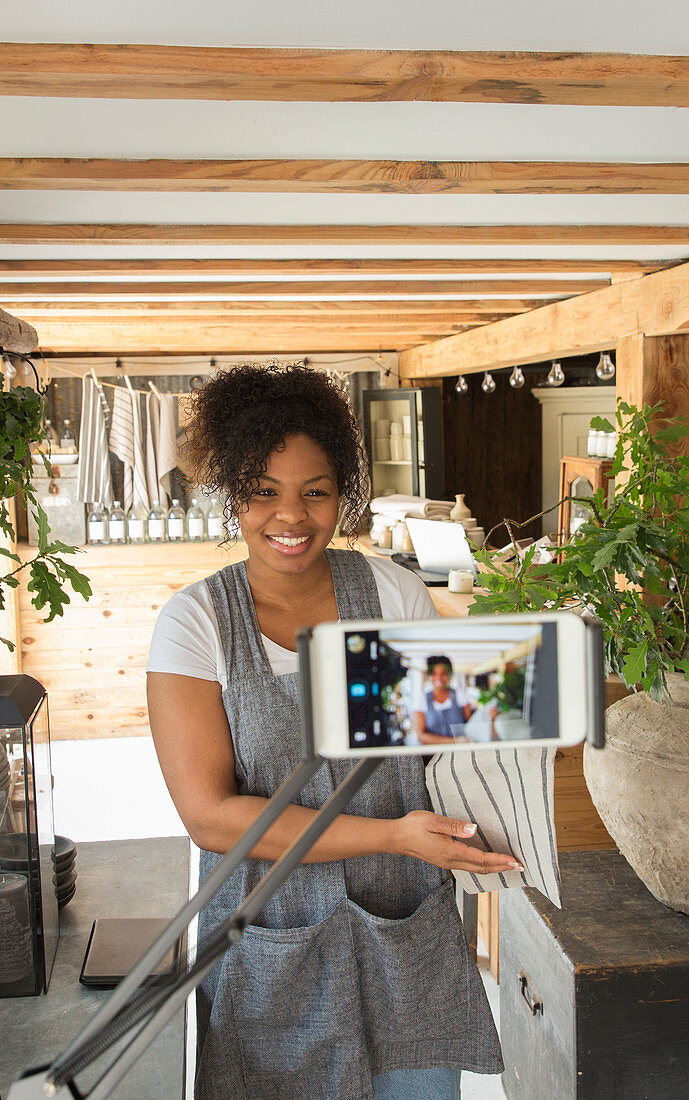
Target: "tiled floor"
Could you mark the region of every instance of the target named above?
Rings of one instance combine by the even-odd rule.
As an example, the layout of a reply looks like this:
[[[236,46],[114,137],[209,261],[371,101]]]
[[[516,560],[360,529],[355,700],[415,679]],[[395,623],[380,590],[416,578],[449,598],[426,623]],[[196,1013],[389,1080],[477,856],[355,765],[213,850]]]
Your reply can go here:
[[[164,784],[150,738],[136,737],[82,742],[55,742],[52,747],[54,781],[55,833],[80,841],[183,835],[185,831]],[[466,1073],[463,1077],[462,1100],[505,1100],[500,1078]],[[484,966],[482,974],[495,1020],[499,1021],[498,987]]]

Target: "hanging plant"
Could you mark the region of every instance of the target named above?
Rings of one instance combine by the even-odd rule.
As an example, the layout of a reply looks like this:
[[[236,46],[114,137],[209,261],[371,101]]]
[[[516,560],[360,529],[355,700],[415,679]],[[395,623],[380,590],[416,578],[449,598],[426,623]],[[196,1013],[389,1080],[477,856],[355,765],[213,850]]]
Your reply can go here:
[[[590,518],[579,527],[574,538],[561,549],[561,562],[535,563],[536,548],[532,546],[519,558],[515,537],[516,529],[525,525],[503,520],[516,554],[511,564],[485,550],[475,554],[483,569],[480,585],[488,591],[478,594],[468,614],[531,612],[566,609],[585,609],[600,621],[604,631],[606,674],[616,673],[634,691],[639,683],[658,701],[670,701],[666,673],[680,670],[689,680],[688,633],[689,577],[689,457],[671,455],[671,446],[687,438],[687,419],[680,417],[661,419],[662,404],[641,409],[619,400],[616,413],[618,440],[611,474],[625,477],[608,500],[602,488],[590,497],[570,497],[590,507]],[[616,429],[607,419],[596,417],[591,422],[592,428],[609,432]]]
[[[0,577],[0,611],[5,608],[6,590],[18,587],[20,573],[26,569],[30,575],[27,585],[33,606],[40,610],[47,606],[46,623],[64,613],[64,606],[71,601],[65,587],[68,583],[74,591],[87,600],[92,594],[88,578],[73,565],[64,560],[63,556],[77,553],[79,548],[49,539],[50,529],[46,514],[37,499],[32,484],[31,447],[41,444],[45,406],[45,395],[31,388],[20,386],[0,393],[0,529],[13,546],[16,538],[9,505],[12,499],[23,504],[32,514],[37,526],[38,536],[37,552],[32,559],[22,562],[17,554],[5,546],[0,546],[0,553],[10,567]],[[0,641],[14,651],[15,645],[10,639],[0,637]],[[45,455],[39,452],[47,471],[51,475],[51,467]]]

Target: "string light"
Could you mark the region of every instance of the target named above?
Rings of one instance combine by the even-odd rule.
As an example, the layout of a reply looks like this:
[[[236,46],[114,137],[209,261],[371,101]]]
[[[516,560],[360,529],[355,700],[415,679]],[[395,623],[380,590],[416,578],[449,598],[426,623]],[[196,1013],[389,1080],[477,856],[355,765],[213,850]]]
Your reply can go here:
[[[525,383],[525,380],[523,372],[520,367],[515,365],[509,379],[510,386],[514,389],[519,389],[523,387]]]
[[[455,390],[458,395],[465,395],[468,391],[468,383],[463,375],[459,375],[456,382],[455,386]]]
[[[551,369],[547,377],[546,382],[547,385],[553,387],[557,387],[563,384],[565,380],[565,376],[559,361],[552,361]]]
[[[606,351],[602,353],[595,370],[596,377],[601,381],[608,381],[615,377],[615,366],[612,360],[610,353]]]
[[[485,372],[481,385],[482,391],[487,394],[495,392],[496,384],[492,376],[489,372]]]

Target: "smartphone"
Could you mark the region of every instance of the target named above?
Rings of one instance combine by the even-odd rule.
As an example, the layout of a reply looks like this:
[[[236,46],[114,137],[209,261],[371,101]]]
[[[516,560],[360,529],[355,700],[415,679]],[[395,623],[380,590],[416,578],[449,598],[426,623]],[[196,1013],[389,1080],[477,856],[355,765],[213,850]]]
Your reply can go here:
[[[398,622],[368,621],[325,623],[300,633],[299,645],[305,749],[327,757],[428,753],[462,748],[487,749],[507,745],[573,745],[587,738],[600,747],[604,738],[602,637],[600,627],[573,613],[479,617]]]

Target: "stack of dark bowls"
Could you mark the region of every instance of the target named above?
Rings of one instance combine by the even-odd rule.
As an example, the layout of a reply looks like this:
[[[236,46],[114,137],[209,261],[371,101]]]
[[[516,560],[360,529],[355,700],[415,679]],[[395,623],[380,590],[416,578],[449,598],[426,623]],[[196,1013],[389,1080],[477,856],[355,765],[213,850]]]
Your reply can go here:
[[[53,854],[53,881],[59,908],[66,906],[72,899],[76,891],[77,872],[76,867],[76,844],[67,838],[60,836],[56,836]]]

